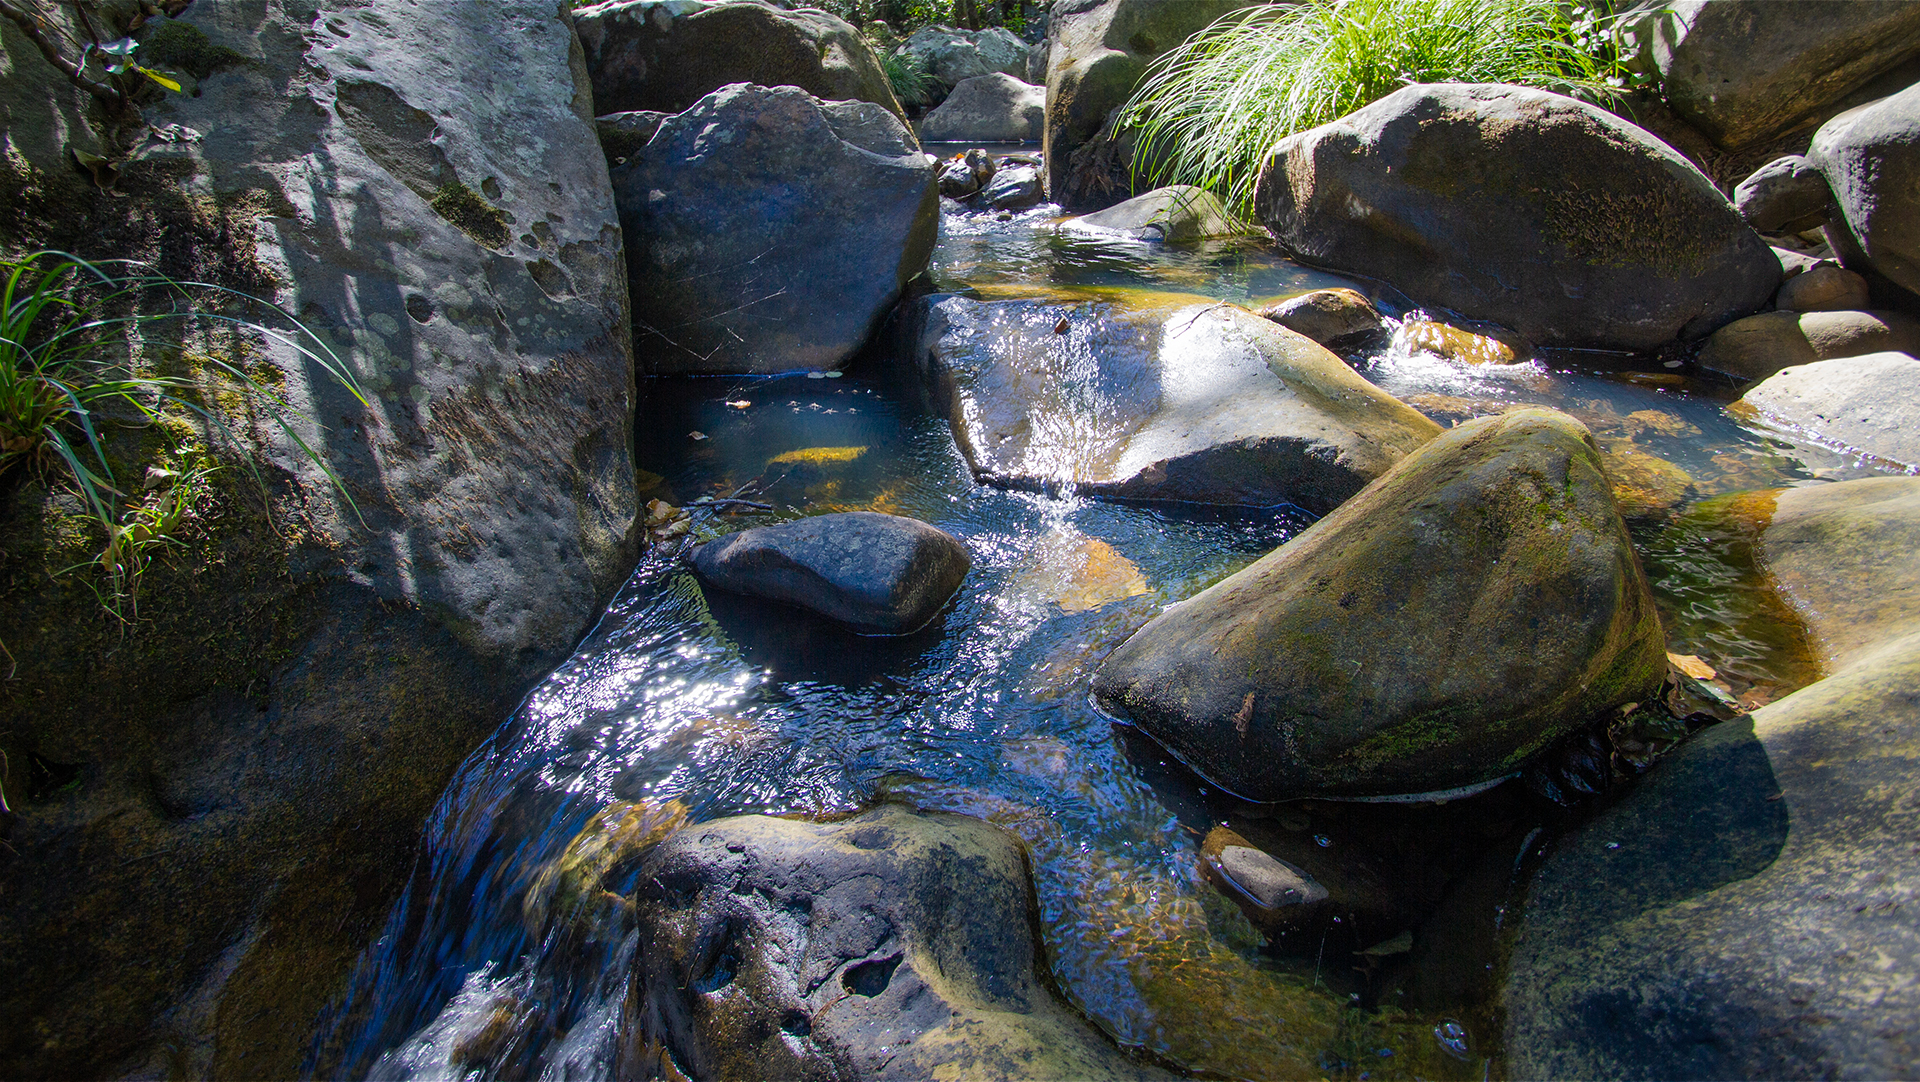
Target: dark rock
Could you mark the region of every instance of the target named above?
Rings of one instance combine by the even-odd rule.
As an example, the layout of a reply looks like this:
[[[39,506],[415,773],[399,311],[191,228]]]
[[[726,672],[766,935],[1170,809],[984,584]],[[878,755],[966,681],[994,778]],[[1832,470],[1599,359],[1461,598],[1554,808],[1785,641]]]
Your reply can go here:
[[[596,129],[604,152],[610,164],[617,164],[636,153],[648,143],[664,121],[674,114],[641,110],[608,114],[596,118]]]
[[[1868,455],[1905,470],[1920,470],[1920,377],[1920,361],[1904,352],[1878,352],[1786,367],[1748,390],[1729,412],[1769,422],[1792,436]]]
[[[644,372],[766,372],[837,368],[852,357],[910,280],[926,268],[937,232],[938,198],[933,166],[901,120],[867,102],[822,102],[795,88],[737,85],[722,88],[663,124],[648,146],[613,173],[632,284],[636,349]]]
[[[51,1078],[155,1076],[274,1078],[345,1073],[311,1054],[316,1018],[380,928],[408,875],[423,821],[455,769],[589,628],[636,559],[632,367],[620,235],[569,19],[549,0],[330,8],[322,25],[311,8],[203,3],[152,25],[203,47],[198,92],[143,100],[141,160],[128,164],[125,194],[56,192],[67,171],[16,172],[20,149],[79,139],[95,106],[5,23],[6,143],[0,247],[19,252],[20,228],[96,259],[139,258],[165,273],[234,285],[295,313],[358,375],[367,403],[352,398],[287,341],[243,336],[202,340],[312,415],[292,422],[354,494],[358,515],[276,426],[236,405],[223,435],[153,428],[134,447],[194,445],[224,464],[198,529],[148,572],[135,628],[112,621],[78,575],[54,581],[41,571],[90,558],[100,542],[47,534],[73,513],[32,478],[10,476],[0,515],[0,638],[10,652],[0,726],[13,819],[0,923],[0,1076]],[[28,801],[19,782],[32,759],[70,769],[71,788]]]
[[[962,159],[955,159],[941,166],[938,175],[938,185],[940,194],[945,197],[963,200],[979,191],[980,180],[971,166]]]
[[[888,805],[832,824],[743,815],[696,825],[662,843],[642,865],[636,902],[641,939],[624,1029],[637,1040],[663,1041],[679,1066],[695,1077],[870,1080],[900,1078],[1158,1078],[1165,1074],[1130,1061],[1054,997],[1041,975],[1024,854],[1013,837],[979,820]]]
[[[1839,213],[1827,227],[1828,238],[1846,266],[1859,271],[1872,270],[1909,292],[1920,292],[1920,84],[1885,99],[1847,111],[1831,119],[1816,132],[1806,158],[1823,173]],[[1914,17],[1920,17],[1920,5],[1894,5],[1908,8]]]
[[[974,148],[966,151],[963,158],[979,183],[983,185],[993,177],[997,171],[997,163],[991,154],[983,148]]]
[[[1118,233],[1139,239],[1172,243],[1185,243],[1204,239],[1239,235],[1249,232],[1251,227],[1235,221],[1217,197],[1204,189],[1187,185],[1176,185],[1156,189],[1101,211],[1068,219],[1061,226],[1066,230]]]
[[[1036,165],[1011,165],[999,169],[983,187],[979,195],[980,202],[993,210],[1022,210],[1038,205],[1043,199],[1041,172]]]
[[[1460,425],[1406,456],[1378,480],[1280,549],[1152,620],[1104,661],[1092,682],[1100,704],[1139,725],[1194,769],[1229,792],[1257,801],[1415,794],[1484,786],[1510,774],[1547,745],[1626,701],[1642,701],[1659,689],[1665,668],[1662,632],[1649,590],[1614,504],[1596,446],[1579,422],[1551,410],[1525,409]]]
[[[844,512],[745,530],[698,546],[690,553],[690,564],[703,581],[719,589],[793,604],[842,622],[863,634],[904,635],[920,629],[938,614],[966,576],[972,562],[962,541],[919,520],[871,512]]]
[[[930,141],[961,142],[1031,142],[1040,140],[1043,127],[1045,98],[1044,89],[1024,82],[1012,75],[993,73],[963,80],[942,103],[925,117],[921,125],[921,137]]]
[[[1746,146],[1810,120],[1821,108],[1920,51],[1920,6],[1895,0],[1848,0],[1838,3],[1761,0],[1680,0],[1654,21],[1651,50],[1666,99],[1675,111],[1724,148]]]
[[[947,26],[928,26],[914,33],[900,47],[900,52],[917,56],[939,84],[934,101],[939,104],[967,80],[994,74],[1003,74],[1023,82],[1027,79],[1028,44],[1000,26],[971,32]],[[945,137],[928,134],[926,138],[937,141]]]
[[[1899,311],[1865,311],[1769,312],[1739,320],[1718,330],[1702,348],[1697,361],[1704,367],[1748,380],[1764,379],[1786,367],[1892,350],[1920,354],[1920,320]]]
[[[1292,503],[1317,513],[1328,511],[1439,431],[1438,426],[1368,383],[1337,357],[1306,339],[1229,304],[1172,305],[1150,299],[1136,309],[1103,304],[1086,311],[1024,301],[987,302],[940,295],[917,302],[926,322],[907,348],[919,366],[977,479],[1024,489],[1069,486],[1089,494],[1120,498],[1256,506]]]
[[[1807,231],[1826,223],[1832,198],[1823,174],[1803,156],[1791,155],[1774,160],[1745,178],[1734,190],[1734,205],[1742,219],[1756,230],[1770,233]]]
[[[856,29],[838,17],[816,9],[785,10],[757,0],[610,0],[574,11],[573,18],[590,75],[595,106],[602,114],[639,110],[680,113],[723,86],[736,83],[796,87],[824,101],[867,101],[904,116],[876,55]]]
[[[1848,311],[1864,309],[1870,304],[1870,286],[1865,278],[1836,264],[1823,262],[1787,279],[1776,292],[1775,303],[1777,309],[1793,311]]]
[[[1337,288],[1317,290],[1259,309],[1258,314],[1326,346],[1355,340],[1382,333],[1387,325],[1379,312],[1365,296],[1352,289]]]
[[[1259,217],[1283,246],[1311,263],[1385,279],[1415,300],[1507,326],[1539,345],[1643,349],[1704,334],[1767,303],[1779,281],[1779,263],[1708,179],[1678,154],[1641,129],[1590,105],[1543,91],[1493,84],[1436,84],[1404,88],[1341,120],[1282,139],[1265,161],[1256,196]],[[1606,178],[1605,183],[1579,184],[1568,177]]]
[[[1053,6],[1050,33],[1053,43],[1048,58],[1045,151],[1047,165],[1046,188],[1049,199],[1070,210],[1089,211],[1108,207],[1132,194],[1131,152],[1109,153],[1109,148],[1123,136],[1108,118],[1131,96],[1151,60],[1230,11],[1247,6],[1252,0],[1063,0]]]

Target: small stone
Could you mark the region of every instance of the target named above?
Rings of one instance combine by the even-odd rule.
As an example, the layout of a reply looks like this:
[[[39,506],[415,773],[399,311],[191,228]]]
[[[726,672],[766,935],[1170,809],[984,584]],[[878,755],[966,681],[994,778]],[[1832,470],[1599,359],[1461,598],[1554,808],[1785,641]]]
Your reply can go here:
[[[1776,293],[1775,304],[1778,309],[1800,311],[1840,311],[1866,309],[1870,303],[1869,285],[1863,276],[1832,263],[1823,262],[1786,280]]]
[[[1307,337],[1324,346],[1331,346],[1384,332],[1387,325],[1375,306],[1363,295],[1352,289],[1334,288],[1313,291],[1258,309],[1258,314]]]

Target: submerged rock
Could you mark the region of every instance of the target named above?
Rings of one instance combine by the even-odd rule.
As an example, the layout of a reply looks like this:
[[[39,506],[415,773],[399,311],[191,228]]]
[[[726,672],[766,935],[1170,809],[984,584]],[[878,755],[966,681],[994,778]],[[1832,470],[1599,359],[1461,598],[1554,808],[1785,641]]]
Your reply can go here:
[[[795,87],[826,101],[869,101],[899,116],[903,113],[877,57],[857,30],[839,17],[813,8],[789,10],[756,0],[612,0],[576,9],[572,15],[592,84],[594,106],[603,113],[640,110],[680,113],[720,87],[736,83]]]
[[[1203,840],[1202,851],[1209,871],[1230,897],[1235,899],[1256,923],[1271,925],[1293,921],[1309,912],[1329,896],[1328,890],[1304,871],[1263,851],[1243,837],[1226,827],[1215,827]]]
[[[920,126],[921,138],[935,142],[1037,142],[1042,136],[1045,104],[1045,89],[1026,83],[1011,75],[995,73],[966,79],[957,86],[942,104],[927,114]]]
[[[1729,412],[1772,422],[1799,437],[1860,452],[1905,469],[1920,469],[1920,366],[1920,361],[1904,352],[1879,352],[1860,356],[1839,358],[1785,368],[1747,390]]]
[[[1909,292],[1920,293],[1920,84],[1888,97],[1843,113],[1830,120],[1816,132],[1806,158],[1823,173],[1839,214],[1827,227],[1827,237],[1844,264],[1855,270],[1872,270]],[[1907,8],[1912,19],[1920,23],[1920,5],[1890,5]]]
[[[716,91],[663,124],[648,144],[613,174],[632,287],[636,350],[642,370],[651,373],[760,373],[840,367],[852,357],[912,278],[928,265],[937,230],[938,198],[932,159],[921,152],[903,121],[867,102],[823,102],[796,88],[735,84]]]
[[[1707,368],[1750,380],[1762,380],[1786,367],[1892,350],[1920,354],[1920,320],[1901,311],[1866,311],[1770,312],[1748,317],[1722,327],[1705,343],[1698,356],[1698,363]]]
[[[1409,85],[1344,118],[1280,140],[1264,163],[1256,195],[1257,214],[1281,245],[1310,263],[1384,279],[1418,302],[1505,325],[1540,345],[1648,349],[1681,338],[1696,338],[1767,303],[1780,279],[1779,263],[1710,181],[1678,153],[1640,128],[1583,102],[1549,92],[1496,84]]]
[[[1334,288],[1317,290],[1261,308],[1258,314],[1307,337],[1324,346],[1331,346],[1379,334],[1387,330],[1388,325],[1374,305],[1363,295],[1353,289]]]
[[[1229,304],[1094,306],[1090,311],[1019,301],[985,303],[949,295],[920,301],[924,324],[910,348],[977,479],[1027,489],[1070,484],[1082,492],[1111,497],[1251,506],[1297,505],[1318,513],[1331,509],[1440,430],[1438,426],[1373,386],[1319,345]]]
[[[1517,770],[1531,755],[1623,702],[1645,699],[1657,691],[1666,667],[1661,629],[1645,579],[1613,502],[1597,448],[1579,422],[1550,410],[1524,409],[1463,424],[1408,455],[1377,481],[1280,549],[1152,620],[1107,658],[1093,678],[1093,693],[1104,707],[1142,727],[1195,770],[1230,792],[1252,800],[1400,795],[1482,786]]]
[[[979,820],[888,805],[839,822],[821,824],[746,815],[699,824],[664,842],[643,864],[636,901],[641,932],[634,988],[623,1027],[634,1047],[647,1040],[664,1042],[677,1065],[693,1077],[808,1079],[969,1078],[1156,1079],[1165,1073],[1131,1062],[1056,998],[1041,977],[1025,858],[1015,838]]]
[[[872,512],[841,512],[745,530],[695,547],[689,557],[693,569],[706,582],[722,590],[794,604],[844,623],[863,634],[904,635],[922,628],[940,611],[964,579],[972,561],[963,542],[919,520]]]
[[[1920,1041],[1920,913],[1914,902],[1912,839],[1920,823],[1912,797],[1920,782],[1920,574],[1920,478],[1872,478],[1753,494],[1760,557],[1786,602],[1805,619],[1831,676],[1736,721],[1722,723],[1682,744],[1618,804],[1558,844],[1533,884],[1515,942],[1504,1002],[1515,1073],[1527,1077],[1899,1077],[1910,1073]]]
[[[1155,189],[1101,211],[1068,219],[1060,227],[1066,230],[1124,234],[1142,240],[1182,243],[1209,238],[1239,235],[1248,231],[1248,227],[1234,221],[1216,195],[1203,189],[1189,185],[1175,185]]]

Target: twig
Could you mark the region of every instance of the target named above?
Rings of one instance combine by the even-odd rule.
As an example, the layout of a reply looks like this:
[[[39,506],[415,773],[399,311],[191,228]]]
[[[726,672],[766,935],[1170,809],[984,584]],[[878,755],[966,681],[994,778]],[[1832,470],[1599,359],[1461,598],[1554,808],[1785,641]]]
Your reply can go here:
[[[125,94],[113,85],[87,77],[79,64],[67,58],[56,43],[48,35],[49,26],[42,17],[22,9],[8,0],[0,0],[0,13],[20,27],[23,33],[38,47],[44,58],[77,86],[99,99],[115,112],[123,110],[128,103]]]
[[[734,507],[765,511],[774,510],[773,505],[744,499],[703,497],[694,501],[692,507],[718,510],[727,507]]]

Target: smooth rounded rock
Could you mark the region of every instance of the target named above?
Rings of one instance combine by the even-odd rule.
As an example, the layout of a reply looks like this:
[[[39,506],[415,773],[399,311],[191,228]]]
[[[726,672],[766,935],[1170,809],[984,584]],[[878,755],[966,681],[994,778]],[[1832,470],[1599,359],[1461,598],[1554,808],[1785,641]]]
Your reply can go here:
[[[641,1046],[648,1040],[663,1042],[677,1064],[695,1078],[850,1080],[973,1078],[1100,1079],[1165,1078],[1165,1072],[1129,1060],[1049,990],[1030,915],[1034,905],[1022,848],[1012,836],[980,820],[887,805],[831,824],[744,815],[697,824],[662,842],[642,863],[634,902],[640,941],[622,1032],[630,1037],[618,1077],[642,1075]]]
[[[1704,367],[1748,380],[1762,380],[1788,366],[1891,350],[1920,354],[1920,319],[1894,310],[1861,311],[1771,312],[1743,318],[1720,329],[1703,345],[1697,360]]]
[[[1920,361],[1905,352],[1881,352],[1787,367],[1751,388],[1728,410],[1736,416],[1756,417],[1797,437],[1867,455],[1901,469],[1920,470]]]
[[[1828,238],[1844,264],[1855,270],[1872,270],[1910,292],[1920,293],[1920,84],[1883,99],[1845,112],[1824,123],[1814,136],[1806,158],[1823,173],[1840,214],[1827,228]],[[1914,16],[1920,19],[1920,5],[1902,5],[1913,9]]]
[[[1328,890],[1303,870],[1265,852],[1227,827],[1215,827],[1203,840],[1202,855],[1211,874],[1257,923],[1268,924],[1284,923],[1304,915],[1330,896]]]
[[[1644,130],[1591,105],[1545,91],[1497,84],[1410,85],[1346,117],[1280,140],[1263,163],[1256,194],[1256,213],[1283,247],[1308,263],[1386,280],[1418,303],[1501,324],[1536,344],[1641,350],[1700,336],[1767,303],[1780,281],[1779,263],[1708,178],[1671,148]]]
[[[939,199],[933,165],[900,119],[868,102],[823,102],[796,88],[735,84],[716,91],[664,123],[646,146],[612,173],[632,287],[635,347],[642,371],[650,373],[760,373],[839,368],[861,347],[911,279],[927,268],[936,236]]]
[[[965,545],[956,538],[919,520],[872,512],[843,512],[745,530],[695,547],[688,559],[701,580],[720,589],[797,605],[841,622],[866,635],[903,635],[918,630],[936,616],[964,579],[972,562]]]
[[[1101,211],[1068,219],[1060,227],[1071,232],[1116,233],[1143,240],[1177,243],[1248,233],[1249,227],[1235,221],[1214,193],[1189,185],[1175,185],[1155,189]]]
[[[926,115],[920,126],[921,138],[936,142],[1038,142],[1043,132],[1045,90],[1001,72],[964,79],[941,104]]]
[[[1868,281],[1859,274],[1833,263],[1821,263],[1787,279],[1775,294],[1776,309],[1792,311],[1845,311],[1866,309],[1870,303],[1870,290]]]
[[[1811,642],[1824,665],[1837,672],[1889,642],[1920,630],[1920,529],[1920,477],[1876,477],[1778,490],[1767,502],[1764,516],[1753,524],[1760,537],[1760,557],[1786,602],[1807,625]]]
[[[1261,308],[1258,314],[1326,346],[1380,334],[1388,330],[1388,325],[1374,305],[1363,295],[1353,289],[1336,288],[1317,290]]]
[[[1826,222],[1832,197],[1818,168],[1799,155],[1790,155],[1774,160],[1748,176],[1735,189],[1733,200],[1737,212],[1752,228],[1766,233],[1800,232],[1816,228]]]
[[[1377,481],[1281,548],[1150,622],[1103,661],[1092,690],[1103,707],[1143,728],[1190,767],[1228,791],[1253,800],[1404,795],[1481,787],[1507,775],[1553,741],[1628,701],[1642,701],[1658,690],[1665,671],[1664,641],[1647,583],[1615,507],[1597,449],[1583,425],[1553,410],[1522,409],[1460,425],[1408,455]]]

